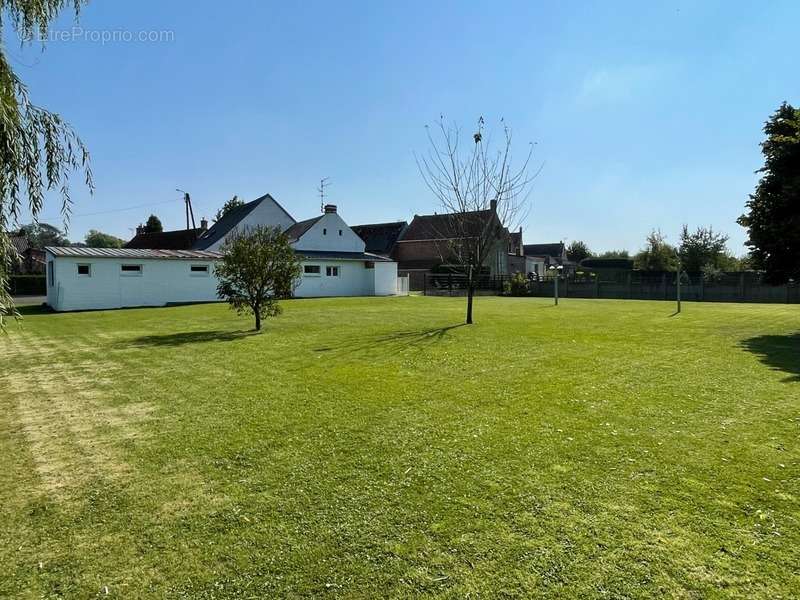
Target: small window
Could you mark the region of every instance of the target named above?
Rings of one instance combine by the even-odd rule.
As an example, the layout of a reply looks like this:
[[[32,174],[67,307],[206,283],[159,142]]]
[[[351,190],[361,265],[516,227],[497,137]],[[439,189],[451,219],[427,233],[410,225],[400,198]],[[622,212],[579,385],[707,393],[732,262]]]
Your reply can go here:
[[[48,276],[49,280],[49,284],[51,287],[54,286],[54,261],[50,260],[47,265]]]
[[[190,265],[190,275],[193,276],[200,276],[198,277],[208,276],[209,272],[209,265]]]
[[[78,276],[87,277],[91,277],[91,268],[90,264],[77,264],[77,272]]]
[[[126,264],[121,264],[121,276],[141,276],[142,272],[142,265]]]
[[[319,276],[321,273],[321,269],[319,265],[304,265],[304,274],[312,276]]]
[[[342,236],[343,235],[343,231],[341,229],[339,230],[338,231],[339,236]]]
[[[374,269],[375,264],[374,261],[365,261],[364,265],[366,269]]]
[[[331,277],[338,277],[339,275],[339,267],[337,266],[327,266],[326,269],[326,276]]]
[[[325,228],[323,228],[323,235],[326,235],[327,233],[327,229]]]

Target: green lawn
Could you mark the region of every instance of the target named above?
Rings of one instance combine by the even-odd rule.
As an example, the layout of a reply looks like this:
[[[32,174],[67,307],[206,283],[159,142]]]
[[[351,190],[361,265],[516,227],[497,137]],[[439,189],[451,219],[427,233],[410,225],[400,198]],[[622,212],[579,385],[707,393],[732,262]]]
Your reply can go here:
[[[796,596],[800,591],[800,306],[684,304],[684,314],[672,316],[672,303],[566,299],[557,309],[546,299],[477,298],[475,326],[461,327],[464,299],[409,297],[293,301],[257,335],[250,334],[251,321],[217,305],[50,315],[31,310],[0,342],[0,597],[406,597],[426,594],[445,597]]]

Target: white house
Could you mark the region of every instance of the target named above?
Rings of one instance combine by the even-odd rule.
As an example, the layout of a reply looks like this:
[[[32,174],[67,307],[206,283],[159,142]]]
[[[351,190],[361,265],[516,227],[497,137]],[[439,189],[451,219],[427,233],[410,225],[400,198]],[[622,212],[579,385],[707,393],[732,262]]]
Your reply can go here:
[[[346,223],[338,214],[336,205],[326,205],[322,215],[298,223],[268,194],[229,212],[212,227],[193,245],[196,250],[219,250],[226,237],[235,229],[258,225],[268,225],[281,228],[287,234],[296,253],[302,258],[303,274],[295,292],[296,297],[394,295],[397,289],[397,263],[385,257],[365,252],[365,243]]]
[[[275,226],[285,231],[302,263],[302,274],[295,291],[296,297],[394,295],[397,290],[397,263],[385,257],[365,252],[365,242],[338,216],[336,206],[327,205],[323,214],[313,219],[297,222],[268,194],[228,213],[198,239],[191,250],[68,248],[47,247],[47,302],[54,310],[61,311],[147,306],[161,306],[172,303],[218,301],[213,265],[222,255],[218,252],[229,234],[236,229],[259,225]]]
[[[104,309],[141,306],[161,306],[172,303],[209,302],[218,300],[216,289],[217,283],[213,268],[215,260],[222,256],[216,252],[185,250],[111,249],[78,247],[46,247],[47,278],[47,304],[57,311]]]

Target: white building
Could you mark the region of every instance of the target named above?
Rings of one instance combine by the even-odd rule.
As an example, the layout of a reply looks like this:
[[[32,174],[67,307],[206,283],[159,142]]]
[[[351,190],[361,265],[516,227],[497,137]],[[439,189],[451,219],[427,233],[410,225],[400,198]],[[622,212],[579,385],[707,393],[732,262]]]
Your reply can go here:
[[[296,297],[394,295],[397,289],[397,263],[385,257],[365,252],[365,243],[345,222],[338,214],[336,205],[325,205],[323,214],[308,220],[297,222],[268,194],[230,212],[211,227],[193,246],[198,250],[219,250],[227,236],[236,229],[258,225],[267,225],[279,227],[287,234],[295,251],[302,258],[303,274],[295,292]]]
[[[276,226],[285,231],[302,263],[302,274],[294,293],[296,297],[394,295],[397,290],[397,263],[385,257],[365,252],[365,244],[338,215],[334,205],[326,205],[323,215],[298,223],[268,194],[229,212],[198,239],[191,250],[68,248],[47,247],[47,303],[56,311],[103,309],[141,306],[161,306],[172,303],[218,301],[214,262],[222,257],[219,250],[229,234],[237,229],[260,225]]]
[[[214,261],[222,256],[216,252],[184,250],[109,249],[77,247],[46,247],[47,275],[47,304],[57,311],[104,309],[141,306],[162,306],[167,304],[217,301],[217,280],[213,271]]]

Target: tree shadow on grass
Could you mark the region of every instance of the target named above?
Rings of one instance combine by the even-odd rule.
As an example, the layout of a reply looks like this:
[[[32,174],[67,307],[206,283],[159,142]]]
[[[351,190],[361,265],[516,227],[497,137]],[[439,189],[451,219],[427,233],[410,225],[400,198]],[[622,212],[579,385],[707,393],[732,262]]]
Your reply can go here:
[[[336,346],[312,348],[314,353],[330,352],[337,355],[358,354],[365,353],[374,355],[380,351],[385,352],[390,352],[412,347],[421,347],[442,341],[452,330],[465,326],[464,322],[458,324],[440,327],[398,331],[354,339],[346,343]]]
[[[121,342],[117,345],[128,347],[176,347],[188,344],[192,344],[212,342],[228,342],[246,338],[260,333],[254,330],[238,331],[211,330],[213,331],[201,331],[156,335],[148,335]]]
[[[741,345],[744,349],[757,355],[763,363],[769,366],[772,370],[781,371],[790,375],[785,381],[800,381],[800,332],[792,334],[782,335],[764,335],[742,340]]]

